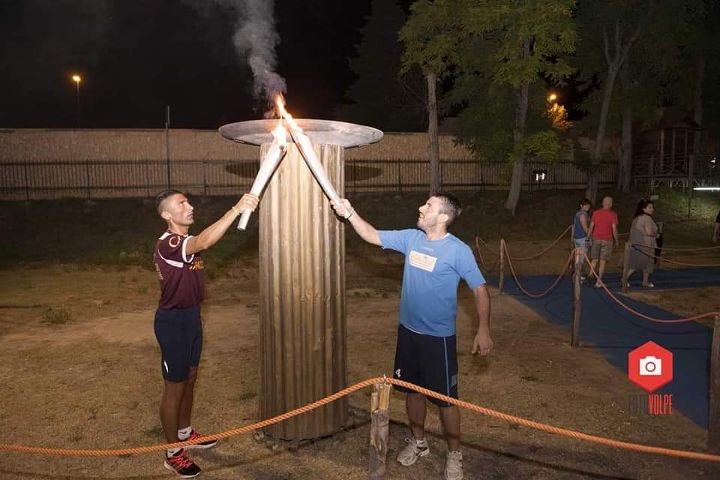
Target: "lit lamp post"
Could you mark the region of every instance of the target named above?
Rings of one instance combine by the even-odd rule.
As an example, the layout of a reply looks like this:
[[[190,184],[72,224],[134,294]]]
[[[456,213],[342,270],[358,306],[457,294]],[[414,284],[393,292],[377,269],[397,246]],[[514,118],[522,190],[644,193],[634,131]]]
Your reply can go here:
[[[77,119],[77,127],[80,128],[80,84],[82,80],[81,76],[77,74],[73,74],[71,77],[72,81],[76,84],[76,97]]]

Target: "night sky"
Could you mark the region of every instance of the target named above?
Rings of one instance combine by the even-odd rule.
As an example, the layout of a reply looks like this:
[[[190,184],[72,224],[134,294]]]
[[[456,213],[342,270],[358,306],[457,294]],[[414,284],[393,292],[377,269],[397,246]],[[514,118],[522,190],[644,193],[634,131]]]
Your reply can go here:
[[[214,0],[0,0],[0,128],[43,127],[77,127],[76,85],[69,79],[72,73],[80,73],[83,78],[80,88],[80,126],[84,128],[162,128],[165,121],[165,105],[170,105],[172,128],[215,128],[225,123],[262,117],[265,105],[252,97],[252,74],[231,43],[237,18]],[[277,50],[277,72],[287,80],[289,109],[297,117],[332,119],[347,88],[355,79],[348,62],[361,38],[360,32],[371,9],[371,0],[275,0],[275,18],[280,40]]]

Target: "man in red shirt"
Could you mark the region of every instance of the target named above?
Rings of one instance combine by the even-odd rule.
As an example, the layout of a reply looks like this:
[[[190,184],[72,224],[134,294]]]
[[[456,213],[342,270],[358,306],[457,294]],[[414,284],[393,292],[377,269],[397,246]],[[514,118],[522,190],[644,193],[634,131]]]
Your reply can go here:
[[[589,229],[588,234],[592,239],[591,255],[592,259],[591,265],[593,270],[597,272],[597,277],[595,287],[599,288],[603,286],[602,279],[606,263],[612,253],[613,245],[618,246],[618,235],[617,231],[618,219],[616,212],[612,210],[613,201],[612,197],[606,196],[602,202],[602,208],[593,212]]]
[[[161,423],[168,443],[195,439],[201,436],[190,427],[194,388],[202,348],[203,332],[200,314],[200,305],[203,299],[204,275],[204,264],[199,252],[211,247],[220,240],[242,211],[256,209],[259,199],[251,194],[246,194],[219,219],[196,236],[188,235],[189,227],[194,223],[193,208],[184,194],[176,190],[166,190],[156,197],[157,212],[167,223],[167,229],[157,241],[154,253],[154,263],[161,282],[161,295],[154,323],[155,334],[161,349],[161,367],[164,380],[164,388],[160,408]],[[188,456],[184,448],[167,449],[164,466],[183,478],[192,478],[200,474],[201,470]],[[187,448],[211,448],[217,441],[206,441]]]

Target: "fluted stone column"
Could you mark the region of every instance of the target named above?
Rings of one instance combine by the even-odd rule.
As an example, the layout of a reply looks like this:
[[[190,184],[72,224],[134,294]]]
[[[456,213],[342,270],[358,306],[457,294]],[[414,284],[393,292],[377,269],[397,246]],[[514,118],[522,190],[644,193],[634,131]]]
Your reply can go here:
[[[344,226],[335,216],[332,208],[295,145],[290,143],[286,155],[264,193],[259,214],[260,344],[260,419],[268,418],[322,398],[346,387],[346,362],[345,259]],[[339,430],[346,423],[348,412],[347,399],[343,398],[321,408],[267,428],[265,432],[276,438],[287,440],[310,439],[329,435]],[[315,145],[315,150],[331,181],[342,197],[344,190],[343,147],[336,145]],[[269,143],[263,143],[260,158],[265,156]]]

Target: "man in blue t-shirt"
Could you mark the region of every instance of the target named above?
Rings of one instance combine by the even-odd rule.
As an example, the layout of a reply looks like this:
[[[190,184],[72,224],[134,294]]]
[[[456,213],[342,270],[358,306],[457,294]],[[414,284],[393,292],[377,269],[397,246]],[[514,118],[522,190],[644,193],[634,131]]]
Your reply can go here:
[[[372,244],[397,251],[405,255],[394,377],[418,385],[454,398],[458,398],[458,368],[456,354],[456,331],[457,291],[460,280],[464,280],[474,292],[479,325],[473,342],[472,353],[488,354],[493,346],[489,329],[490,302],[485,280],[479,269],[471,248],[446,230],[461,212],[460,202],[453,194],[437,193],[431,195],[419,209],[417,229],[393,231],[378,231],[356,213],[348,200],[344,199],[332,205],[337,214],[346,218],[361,238]],[[407,446],[398,454],[397,461],[406,466],[414,464],[418,458],[429,454],[424,428],[426,413],[426,399],[424,395],[398,388],[407,392],[406,409],[413,438],[407,439]],[[460,450],[460,416],[458,407],[430,398],[439,408],[441,420],[448,447],[444,478],[454,480],[463,479],[462,456]]]

